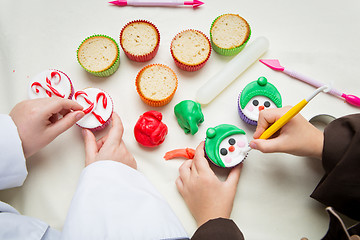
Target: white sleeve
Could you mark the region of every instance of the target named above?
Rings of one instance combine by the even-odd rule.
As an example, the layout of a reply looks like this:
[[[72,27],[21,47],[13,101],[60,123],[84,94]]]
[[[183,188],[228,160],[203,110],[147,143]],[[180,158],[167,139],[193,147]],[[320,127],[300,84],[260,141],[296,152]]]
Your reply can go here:
[[[6,115],[0,114],[0,131],[1,135],[0,140],[0,190],[15,187],[22,185],[27,176],[26,161],[23,153],[22,144],[20,138],[18,134],[17,128],[10,116]]]
[[[180,222],[168,204],[150,182],[139,172],[121,163],[113,161],[98,161],[85,168],[82,173],[77,190],[71,203],[69,211],[62,232],[62,239],[142,239],[188,239],[187,234]]]

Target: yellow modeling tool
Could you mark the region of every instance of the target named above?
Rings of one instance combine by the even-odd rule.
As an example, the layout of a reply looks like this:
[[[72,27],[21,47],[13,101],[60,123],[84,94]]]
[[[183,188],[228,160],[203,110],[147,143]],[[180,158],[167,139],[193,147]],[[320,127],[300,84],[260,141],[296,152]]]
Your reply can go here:
[[[304,108],[310,100],[312,100],[318,93],[322,92],[326,92],[330,90],[331,89],[329,86],[325,85],[315,90],[312,95],[311,95],[307,98],[301,101],[287,112],[279,119],[267,129],[266,129],[263,133],[259,138],[260,139],[267,139],[270,137],[288,122]]]

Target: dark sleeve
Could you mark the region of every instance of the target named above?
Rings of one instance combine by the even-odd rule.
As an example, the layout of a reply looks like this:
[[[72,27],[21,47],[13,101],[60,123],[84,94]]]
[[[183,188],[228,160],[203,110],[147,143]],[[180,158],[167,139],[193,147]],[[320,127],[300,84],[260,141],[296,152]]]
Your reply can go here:
[[[210,220],[199,227],[191,239],[192,240],[210,240],[208,239],[215,240],[244,240],[243,234],[241,232],[237,226],[232,220],[228,219],[221,218],[217,218],[217,219]]]
[[[328,206],[332,206],[336,210],[356,220],[360,220],[360,114],[354,114],[335,120],[328,125],[324,131],[324,144],[322,162],[325,174],[315,189],[311,196],[315,199]]]

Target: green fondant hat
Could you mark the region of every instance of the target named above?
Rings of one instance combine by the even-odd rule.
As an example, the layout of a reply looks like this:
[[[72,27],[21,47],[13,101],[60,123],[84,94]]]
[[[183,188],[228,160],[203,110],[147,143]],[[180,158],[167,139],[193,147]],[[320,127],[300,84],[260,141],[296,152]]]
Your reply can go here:
[[[222,124],[212,128],[208,128],[206,132],[205,149],[207,155],[210,160],[214,162],[217,166],[225,167],[224,163],[221,160],[219,153],[219,148],[220,144],[225,138],[235,134],[244,134],[245,136],[245,131],[244,131],[233,125],[227,124]]]
[[[269,83],[265,77],[259,77],[257,81],[254,81],[245,86],[245,87],[241,93],[240,100],[240,104],[242,109],[244,109],[247,104],[253,97],[258,96],[263,96],[267,97],[274,102],[277,107],[280,108],[282,107],[282,100],[281,95],[277,89],[273,84]]]

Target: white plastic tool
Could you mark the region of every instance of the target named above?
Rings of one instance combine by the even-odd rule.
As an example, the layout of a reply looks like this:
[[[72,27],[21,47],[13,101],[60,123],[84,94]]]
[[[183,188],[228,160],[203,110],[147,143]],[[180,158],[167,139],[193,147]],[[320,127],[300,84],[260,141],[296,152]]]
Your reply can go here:
[[[210,79],[197,91],[196,96],[196,101],[202,104],[207,104],[210,102],[238,77],[244,71],[267,51],[269,47],[269,42],[267,38],[263,37],[257,37],[252,43],[247,46],[236,56],[220,71],[214,76]]]

